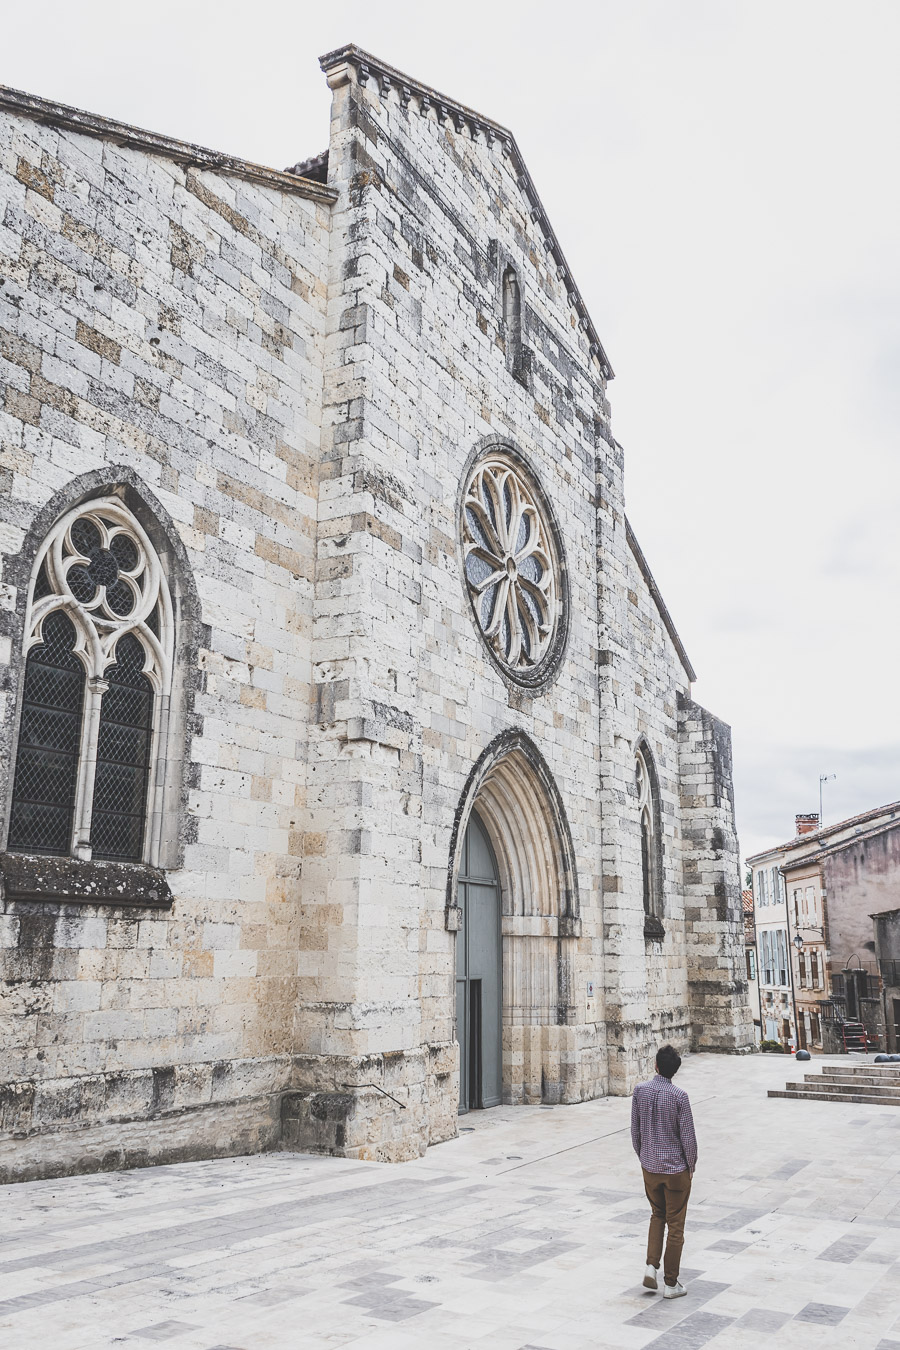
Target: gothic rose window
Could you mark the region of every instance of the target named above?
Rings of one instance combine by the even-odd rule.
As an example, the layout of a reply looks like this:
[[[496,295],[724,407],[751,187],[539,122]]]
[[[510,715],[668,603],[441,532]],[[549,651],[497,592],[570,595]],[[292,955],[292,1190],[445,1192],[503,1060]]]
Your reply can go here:
[[[133,862],[149,860],[154,850],[147,824],[153,807],[152,769],[171,686],[173,639],[172,605],[161,564],[145,531],[117,496],[83,503],[60,519],[38,551],[27,607],[24,646],[25,674],[8,843],[9,850]]]
[[[520,471],[509,462],[498,457],[478,463],[466,488],[463,507],[463,535],[466,583],[478,626],[491,652],[502,667],[519,677],[537,672],[553,648],[561,616],[559,564],[547,516],[535,491]]]

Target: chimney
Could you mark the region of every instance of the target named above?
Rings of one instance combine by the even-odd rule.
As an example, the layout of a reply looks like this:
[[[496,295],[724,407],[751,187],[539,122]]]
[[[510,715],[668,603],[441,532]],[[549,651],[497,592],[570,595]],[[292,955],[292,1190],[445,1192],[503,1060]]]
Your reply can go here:
[[[813,813],[809,814],[797,814],[795,817],[795,827],[797,836],[808,834],[817,831],[819,827],[819,817],[818,813]]]

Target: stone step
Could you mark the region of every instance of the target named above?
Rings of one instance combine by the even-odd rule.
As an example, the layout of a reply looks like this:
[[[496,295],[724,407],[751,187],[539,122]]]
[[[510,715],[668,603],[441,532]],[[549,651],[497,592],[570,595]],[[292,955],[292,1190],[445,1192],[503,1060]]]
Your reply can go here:
[[[880,1073],[875,1069],[868,1072],[844,1072],[839,1070],[823,1069],[820,1074],[816,1076],[828,1081],[853,1083],[858,1082],[876,1082],[888,1085],[895,1085],[900,1086],[900,1074]]]
[[[832,1082],[814,1075],[806,1075],[804,1083],[790,1082],[786,1084],[788,1089],[823,1091],[833,1092],[845,1095],[863,1092],[869,1095],[895,1097],[900,1101],[900,1085],[887,1085],[865,1082],[858,1083]]]
[[[890,1097],[869,1095],[863,1092],[848,1095],[832,1092],[816,1092],[802,1089],[797,1091],[768,1089],[768,1097],[785,1098],[795,1100],[828,1101],[857,1104],[874,1104],[900,1107],[900,1099]]]
[[[830,1065],[822,1068],[822,1074],[845,1076],[871,1075],[888,1078],[897,1078],[900,1082],[900,1063],[893,1065],[877,1065],[871,1062],[867,1064],[839,1065]]]

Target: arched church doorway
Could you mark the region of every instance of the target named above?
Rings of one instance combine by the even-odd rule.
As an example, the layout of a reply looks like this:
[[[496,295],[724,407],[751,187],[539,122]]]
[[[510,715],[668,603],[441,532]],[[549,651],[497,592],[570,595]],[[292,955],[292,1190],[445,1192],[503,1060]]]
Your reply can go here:
[[[457,1030],[460,1053],[460,1112],[500,1105],[502,1093],[501,930],[499,875],[491,844],[477,813],[473,809],[463,840],[457,886],[457,905],[461,913],[456,945],[457,963],[456,977]]]
[[[465,785],[451,842],[446,915],[447,928],[456,933],[456,1031],[460,1060],[460,1110],[503,1104],[554,1103],[593,1095],[593,1087],[583,1088],[576,1029],[575,963],[580,924],[574,852],[562,800],[549,768],[531,738],[517,729],[499,735],[481,754]]]

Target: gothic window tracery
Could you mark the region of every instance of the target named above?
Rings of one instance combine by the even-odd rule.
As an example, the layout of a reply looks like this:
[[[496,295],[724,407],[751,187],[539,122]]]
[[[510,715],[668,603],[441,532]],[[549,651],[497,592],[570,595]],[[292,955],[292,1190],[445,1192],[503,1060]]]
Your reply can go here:
[[[561,616],[559,564],[548,520],[536,492],[517,468],[501,457],[492,457],[476,465],[466,489],[463,506],[463,530],[465,579],[478,626],[492,654],[504,669],[519,676],[535,673],[551,652]]]
[[[118,496],[84,502],[59,519],[38,552],[26,612],[24,641],[25,675],[8,844],[10,850],[133,862],[154,860],[155,842],[147,823],[155,809],[154,797],[162,790],[161,775],[153,773],[171,692],[174,627],[170,594],[160,561],[146,532]]]

